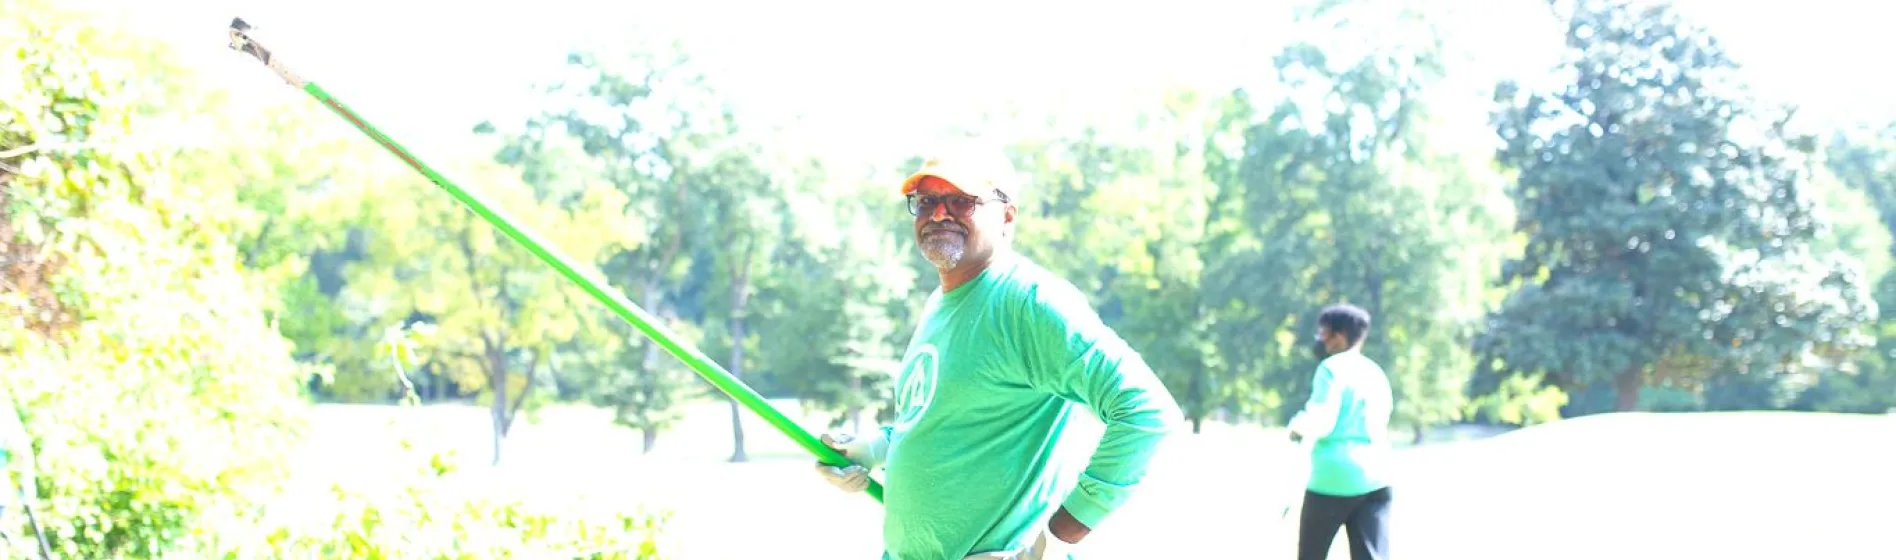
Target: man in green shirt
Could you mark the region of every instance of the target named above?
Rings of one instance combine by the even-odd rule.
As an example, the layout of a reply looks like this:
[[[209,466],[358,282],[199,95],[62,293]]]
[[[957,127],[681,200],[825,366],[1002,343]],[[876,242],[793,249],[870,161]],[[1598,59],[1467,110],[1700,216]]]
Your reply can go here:
[[[895,381],[895,420],[865,434],[825,434],[822,439],[856,464],[842,468],[818,464],[817,471],[842,490],[861,491],[871,470],[880,467],[885,473],[884,560],[1066,559],[1080,541],[1126,501],[1142,481],[1159,444],[1184,420],[1175,400],[1139,355],[1097,316],[1082,292],[1013,250],[1021,189],[1003,153],[964,145],[933,157],[903,183],[918,248],[940,273],[941,287],[929,295]],[[1106,428],[1090,458],[1083,453],[1093,442],[1064,437],[1075,414],[1094,414]]]
[[[1299,560],[1325,560],[1338,527],[1346,528],[1352,560],[1389,560],[1390,467],[1392,449],[1386,432],[1394,400],[1385,371],[1360,351],[1372,323],[1367,312],[1350,304],[1337,304],[1321,310],[1313,349],[1321,359],[1313,378],[1311,398],[1289,424],[1293,440],[1310,442],[1311,468],[1300,519],[1298,555]]]

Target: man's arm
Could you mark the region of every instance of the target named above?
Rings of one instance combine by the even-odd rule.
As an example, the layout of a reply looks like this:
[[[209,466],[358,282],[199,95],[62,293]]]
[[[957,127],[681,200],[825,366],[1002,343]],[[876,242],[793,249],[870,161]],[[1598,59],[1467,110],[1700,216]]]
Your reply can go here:
[[[1301,411],[1292,418],[1288,426],[1290,431],[1308,441],[1314,441],[1328,435],[1335,427],[1338,417],[1339,386],[1335,383],[1333,372],[1325,365],[1320,364],[1312,377],[1312,394]]]
[[[1101,321],[1080,292],[1068,284],[1043,284],[1028,301],[1023,332],[1029,372],[1028,385],[1092,408],[1106,429],[1078,484],[1051,521],[1055,534],[1065,540],[1076,541],[1125,503],[1142,480],[1162,440],[1182,424],[1183,416],[1176,401],[1140,355]],[[1075,531],[1071,523],[1083,525]]]

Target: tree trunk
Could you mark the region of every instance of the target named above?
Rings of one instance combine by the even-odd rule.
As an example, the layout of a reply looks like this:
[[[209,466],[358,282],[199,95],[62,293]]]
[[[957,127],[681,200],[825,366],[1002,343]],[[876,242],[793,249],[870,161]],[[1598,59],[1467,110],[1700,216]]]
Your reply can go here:
[[[729,404],[731,413],[733,440],[734,449],[729,461],[733,463],[740,463],[748,460],[744,445],[744,435],[741,420],[741,407],[735,399],[731,399]]]
[[[1196,435],[1201,433],[1203,419],[1201,415],[1194,415],[1190,418],[1191,426],[1191,433]]]
[[[861,423],[862,405],[856,404],[851,404],[846,411],[851,433],[861,433]],[[862,381],[861,376],[852,372],[849,382],[849,386],[851,393],[852,403],[856,402],[854,399],[862,393]]]
[[[658,411],[650,409],[657,396],[660,375],[657,370],[660,348],[655,341],[645,340],[644,351],[640,366],[634,377],[640,383],[633,390],[643,397],[642,404],[648,409],[640,415],[655,416]],[[642,295],[644,309],[656,313],[660,299],[657,275],[647,276]],[[659,430],[652,419],[642,422],[642,454],[648,454],[654,449]],[[628,335],[636,341],[640,335],[636,334]]]
[[[493,432],[492,443],[492,465],[497,465],[501,462],[503,441],[505,437],[506,429],[505,415],[508,408],[508,389],[505,376],[504,355],[490,347],[487,352],[488,370],[488,382],[494,393],[490,408]]]
[[[527,381],[519,395],[510,396],[507,383],[506,354],[503,350],[504,345],[493,338],[482,336],[488,345],[485,354],[488,382],[494,394],[490,409],[493,427],[492,465],[500,465],[504,441],[510,432],[512,423],[534,386],[534,380],[542,355],[537,352],[529,359],[529,365],[525,373]]]
[[[661,310],[662,296],[660,281],[671,269],[682,249],[682,229],[672,226],[670,234],[657,260],[647,272],[641,293],[643,308],[656,315],[660,321],[670,320],[670,311]],[[659,413],[655,405],[663,378],[659,372],[660,348],[655,341],[643,340],[644,350],[639,370],[635,374],[635,379],[641,382],[634,390],[644,398],[640,402],[645,405],[647,415],[655,415]],[[640,430],[642,439],[641,454],[648,454],[654,449],[660,428],[651,420],[646,420]],[[673,188],[674,203],[682,204],[685,194],[683,182]],[[636,341],[641,338],[639,334],[632,334],[632,339]]]
[[[1205,400],[1203,393],[1204,378],[1206,374],[1203,367],[1197,367],[1191,372],[1186,393],[1187,406],[1185,408],[1190,411],[1192,424],[1192,434],[1199,434],[1204,414]]]
[[[1419,445],[1425,441],[1426,435],[1426,427],[1419,424],[1413,428],[1413,435],[1412,444]]]
[[[749,239],[734,267],[732,281],[732,299],[729,324],[731,348],[729,370],[733,377],[741,380],[744,361],[745,322],[744,315],[749,294],[750,267],[752,246]],[[734,450],[729,462],[735,463],[748,461],[744,446],[744,435],[741,422],[742,418],[742,411],[737,399],[727,396],[730,404]]]
[[[534,351],[530,356],[522,392],[514,396],[507,412],[503,419],[502,430],[502,436],[509,435],[512,423],[517,419],[519,412],[535,387],[535,382],[538,372],[538,367],[542,364],[542,360],[546,359],[545,354],[539,351]]]
[[[1615,376],[1614,380],[1616,393],[1616,410],[1620,412],[1628,412],[1637,410],[1642,381],[1640,377],[1640,368],[1634,367]]]
[[[485,329],[480,334],[487,385],[495,394],[489,409],[493,430],[492,447],[492,466],[501,463],[503,443],[507,429],[506,415],[508,408],[508,394],[506,380],[505,346],[507,339],[504,329],[498,333]],[[463,258],[466,275],[472,293],[478,296],[487,292],[476,269],[477,258],[472,246],[473,227],[463,227],[457,242]],[[503,275],[498,300],[505,303],[507,297]],[[502,317],[506,316],[503,303]]]

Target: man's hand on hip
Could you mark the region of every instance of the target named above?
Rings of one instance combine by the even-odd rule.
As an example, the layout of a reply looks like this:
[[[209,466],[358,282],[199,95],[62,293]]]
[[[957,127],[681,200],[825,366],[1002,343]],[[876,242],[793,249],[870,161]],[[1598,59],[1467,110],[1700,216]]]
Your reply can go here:
[[[1091,529],[1071,515],[1065,507],[1060,507],[1050,519],[1047,529],[1051,537],[1064,543],[1078,543],[1090,533]]]
[[[842,467],[832,466],[819,461],[815,465],[816,470],[831,484],[846,492],[860,492],[867,488],[869,481],[869,471],[882,463],[886,456],[888,443],[877,429],[864,438],[848,434],[825,434],[819,439],[827,446],[836,450],[853,464]]]
[[[1025,549],[1011,551],[983,553],[967,556],[962,560],[1068,560],[1074,545],[1063,541],[1053,535],[1049,529],[1043,526],[1035,538]]]
[[[1047,525],[1043,525],[1025,549],[1011,551],[983,553],[967,556],[962,560],[1067,560],[1078,543],[1090,530],[1071,516],[1065,509],[1061,507]]]

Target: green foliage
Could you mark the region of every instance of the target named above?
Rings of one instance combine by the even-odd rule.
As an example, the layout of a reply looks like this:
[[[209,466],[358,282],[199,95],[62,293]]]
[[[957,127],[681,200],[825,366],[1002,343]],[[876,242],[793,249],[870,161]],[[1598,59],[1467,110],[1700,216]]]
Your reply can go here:
[[[1870,201],[1882,224],[1896,229],[1896,123],[1888,123],[1877,127],[1861,126],[1838,132],[1830,139],[1826,155],[1826,167],[1838,180]]]
[[[1017,249],[1084,289],[1104,320],[1137,349],[1177,397],[1188,418],[1198,423],[1244,394],[1217,361],[1209,336],[1215,320],[1200,302],[1206,211],[1216,186],[1205,177],[1202,131],[1213,118],[1210,98],[1189,90],[1174,90],[1167,93],[1160,108],[1121,120],[1078,124],[1079,132],[1022,140],[1012,147],[1029,187],[1017,203],[1020,207]]]
[[[1427,19],[1411,11],[1401,11],[1392,37],[1377,37],[1361,57],[1332,57],[1323,44],[1295,42],[1275,58],[1276,70],[1287,91],[1274,107],[1262,109],[1245,93],[1227,100],[1223,124],[1241,137],[1239,156],[1215,151],[1210,171],[1220,187],[1213,211],[1204,288],[1208,308],[1218,310],[1217,353],[1243,376],[1258,376],[1289,405],[1274,412],[1285,418],[1308,393],[1312,361],[1304,349],[1314,332],[1315,311],[1329,303],[1352,302],[1371,312],[1376,325],[1366,352],[1389,370],[1397,397],[1396,422],[1419,429],[1459,419],[1463,411],[1463,389],[1473,364],[1466,347],[1486,303],[1479,284],[1499,257],[1505,222],[1494,179],[1466,156],[1430,145],[1429,134],[1446,129],[1431,116],[1424,93],[1441,73],[1440,38]],[[1338,3],[1313,13],[1316,22],[1354,22],[1376,4]],[[1345,38],[1330,44],[1340,51]]]
[[[381,157],[333,122],[334,118],[306,101],[270,104],[251,112],[234,110],[228,92],[217,90],[191,98],[193,104],[170,110],[213,128],[190,146],[182,146],[172,170],[177,175],[221,187],[213,192],[229,197],[228,213],[219,217],[232,225],[228,238],[239,254],[239,261],[266,293],[266,318],[294,344],[293,357],[324,374],[331,393],[359,399],[383,397],[390,387],[383,379],[365,379],[355,374],[373,362],[364,343],[376,333],[352,321],[351,308],[334,304],[344,288],[343,267],[363,257],[360,240],[364,215],[354,207],[365,194],[390,183],[375,174],[388,172],[386,166],[350,166],[347,162]]]
[[[391,189],[362,210],[376,226],[365,245],[366,264],[351,268],[344,294],[368,312],[361,320],[376,327],[423,319],[437,329],[421,353],[429,366],[456,386],[477,388],[476,399],[491,406],[495,462],[500,461],[500,445],[518,413],[539,396],[533,391],[545,385],[555,348],[581,330],[575,309],[588,302],[578,289],[497,229],[421,181],[414,181],[411,188]],[[591,204],[566,211],[535,198],[532,190],[508,178],[496,163],[476,162],[462,176],[488,179],[471,188],[521,227],[544,235],[553,246],[580,252],[601,239],[558,225],[598,223],[587,208],[610,207],[616,194],[597,190],[584,199]],[[379,367],[374,375],[392,381]]]
[[[323,353],[353,346],[325,338],[348,333],[345,314],[300,315],[330,294],[302,274],[310,253],[336,248],[348,225],[322,218],[337,189],[296,187],[350,176],[297,165],[295,150],[261,163],[241,152],[270,150],[242,143],[157,145],[143,141],[168,123],[204,115],[191,82],[191,74],[169,64],[165,50],[36,1],[0,1],[0,37],[15,38],[0,65],[0,185],[6,195],[0,237],[5,253],[36,257],[11,264],[0,287],[7,303],[0,336],[0,389],[20,413],[20,429],[6,441],[6,479],[24,486],[24,504],[11,499],[0,524],[15,557],[33,556],[38,533],[60,558],[219,558],[284,557],[429,558],[507,557],[547,549],[599,551],[592,558],[657,558],[653,535],[664,516],[621,511],[585,518],[566,508],[452,495],[438,478],[401,478],[394,488],[350,490],[333,501],[340,514],[315,527],[283,525],[252,540],[274,511],[314,511],[303,504],[282,501],[308,420],[301,384],[328,362]],[[283,332],[298,333],[314,350],[297,351]],[[355,343],[359,356],[374,357],[372,340]],[[174,76],[155,89],[146,82],[153,74]],[[36,523],[27,523],[19,506],[31,505]]]
[[[1569,396],[1558,388],[1546,383],[1541,378],[1528,376],[1510,376],[1500,380],[1493,390],[1479,392],[1469,403],[1469,416],[1485,418],[1502,424],[1524,426],[1550,422],[1561,418],[1561,407],[1569,403]]]
[[[1417,430],[1464,419],[1526,425],[1597,410],[1793,409],[1879,413],[1896,406],[1896,320],[1876,316],[1896,302],[1896,126],[1838,133],[1817,167],[1815,140],[1747,98],[1714,39],[1663,9],[1582,0],[1567,16],[1566,87],[1533,95],[1503,84],[1492,123],[1448,119],[1453,42],[1421,8],[1383,0],[1309,2],[1271,68],[1275,82],[1218,95],[1172,88],[1143,107],[1092,115],[1064,107],[965,124],[1006,146],[1031,186],[1020,203],[1020,250],[1072,281],[1159,373],[1194,422],[1283,418],[1305,397],[1312,363],[1304,351],[1318,306],[1350,300],[1377,316],[1369,351],[1394,376],[1398,424]],[[209,86],[167,48],[38,0],[0,2],[0,392],[23,411],[3,457],[60,556],[129,558],[312,557],[452,558],[534,556],[611,549],[589,557],[656,558],[666,515],[499,494],[509,480],[453,471],[449,458],[407,451],[373,481],[343,481],[309,501],[328,473],[292,470],[312,398],[361,403],[468,401],[488,405],[495,463],[516,417],[554,400],[588,401],[642,434],[647,452],[707,388],[683,364],[306,96],[258,71],[273,97]],[[889,385],[923,295],[940,281],[918,253],[893,183],[918,160],[849,168],[850,154],[812,152],[792,134],[740,118],[682,46],[637,39],[635,49],[573,53],[524,121],[476,126],[485,146],[433,163],[619,290],[676,334],[764,393],[795,398],[856,430],[885,417]],[[15,545],[31,543],[31,526],[10,506],[0,524]],[[1472,129],[1501,137],[1499,154],[1453,143]],[[733,460],[745,458],[742,426],[733,424]]]
[[[547,109],[527,120],[518,132],[504,132],[493,123],[482,123],[476,132],[501,138],[493,159],[517,172],[542,199],[564,207],[587,207],[586,221],[572,223],[574,232],[612,232],[595,238],[569,238],[586,244],[571,254],[598,266],[635,304],[658,317],[686,344],[696,344],[700,328],[680,318],[680,307],[692,307],[675,287],[694,260],[703,222],[699,197],[704,177],[693,172],[701,146],[717,137],[721,125],[703,120],[703,111],[693,111],[710,96],[687,58],[674,48],[639,48],[615,57],[578,52],[569,55],[563,76],[542,88]],[[676,420],[675,406],[685,398],[690,372],[617,316],[576,310],[588,326],[568,341],[573,368],[563,372],[574,395],[614,410],[614,422],[644,431],[646,452],[655,444],[656,433]]]
[[[1496,130],[1507,144],[1497,158],[1521,172],[1512,192],[1524,216],[1517,230],[1531,239],[1523,255],[1505,268],[1502,281],[1516,288],[1492,323],[1484,343],[1490,366],[1504,372],[1542,373],[1568,391],[1611,383],[1620,411],[1637,407],[1641,387],[1657,384],[1698,392],[1707,379],[1729,372],[1810,377],[1833,367],[1867,342],[1859,327],[1876,315],[1858,262],[1846,254],[1816,252],[1829,223],[1815,213],[1806,160],[1813,143],[1745,98],[1732,62],[1709,36],[1662,6],[1637,8],[1617,2],[1581,2],[1566,22],[1572,84],[1560,91],[1534,95],[1504,83],[1497,91]]]
[[[865,428],[862,411],[879,407],[897,369],[908,330],[898,322],[913,291],[916,276],[905,260],[913,256],[911,245],[889,234],[881,223],[908,216],[895,205],[875,206],[859,202],[865,200],[891,200],[893,189],[881,184],[848,183],[813,170],[805,171],[811,195],[799,201],[792,237],[796,242],[783,248],[774,273],[765,278],[755,300],[761,365],[770,372],[779,386],[794,393],[810,408],[830,412],[838,423],[849,422],[857,429]]]
[[[1839,133],[1832,139],[1827,151],[1826,166],[1840,184],[1837,190],[1847,205],[1862,200],[1868,202],[1838,213],[1855,218],[1852,223],[1872,222],[1883,229],[1881,237],[1871,233],[1860,233],[1853,236],[1860,241],[1848,247],[1866,262],[1866,272],[1879,279],[1873,294],[1880,310],[1896,309],[1896,274],[1891,274],[1888,264],[1896,249],[1888,244],[1889,237],[1896,236],[1896,123],[1877,127],[1863,127]],[[1809,389],[1798,394],[1791,407],[1796,409],[1838,412],[1879,413],[1896,409],[1896,334],[1896,318],[1886,311],[1875,325],[1876,347],[1839,375],[1825,376]],[[1857,215],[1871,211],[1882,220],[1865,220]]]
[[[249,539],[226,539],[218,542],[204,558],[265,558],[429,559],[434,560],[560,558],[596,560],[656,560],[664,558],[662,542],[669,514],[613,507],[600,508],[572,500],[561,501],[502,496],[476,486],[481,480],[464,475],[452,454],[435,453],[423,457],[407,448],[398,462],[417,466],[410,472],[397,471],[370,483],[334,483],[327,498],[276,514]]]
[[[698,246],[699,257],[709,269],[705,284],[705,351],[714,356],[724,355],[723,366],[735,377],[742,379],[746,372],[762,369],[757,348],[761,341],[754,333],[752,297],[775,272],[793,234],[792,222],[779,210],[787,205],[785,184],[758,160],[759,147],[737,138],[713,151],[701,167],[686,172],[702,174],[704,217],[709,225],[703,231],[710,244]],[[732,412],[733,447],[732,462],[747,461],[738,402],[728,397]],[[722,323],[723,329],[711,328]]]
[[[75,321],[58,324],[9,316],[0,364],[6,390],[15,397],[34,448],[30,453],[39,524],[58,557],[153,558],[202,537],[203,520],[244,513],[270,492],[287,472],[281,460],[303,425],[296,381],[304,373],[289,357],[289,344],[263,319],[264,296],[254,280],[245,276],[234,247],[227,241],[229,198],[197,196],[198,190],[218,187],[167,174],[172,152],[134,150],[133,110],[144,102],[126,88],[128,67],[87,62],[124,49],[60,11],[31,2],[9,2],[0,7],[0,35],[25,37],[0,68],[6,102],[1,120],[8,143],[7,199],[7,240],[50,251],[60,265],[39,278],[54,287]],[[12,517],[4,529],[8,535],[32,535]]]

